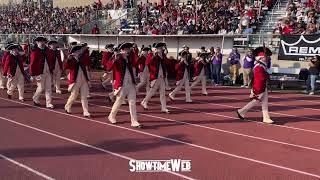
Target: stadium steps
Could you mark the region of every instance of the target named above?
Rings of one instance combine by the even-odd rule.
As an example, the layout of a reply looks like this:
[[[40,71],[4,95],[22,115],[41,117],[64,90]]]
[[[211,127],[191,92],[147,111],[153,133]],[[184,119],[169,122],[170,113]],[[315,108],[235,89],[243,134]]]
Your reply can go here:
[[[261,35],[259,36],[255,36],[251,37],[250,41],[252,45],[252,48],[262,46],[264,42],[266,44],[265,45],[269,47],[274,51],[276,51],[278,47],[280,39],[277,37],[272,36],[273,31],[276,26],[278,22],[282,20],[286,13],[286,6],[288,2],[288,0],[279,0],[270,11],[267,12],[265,18],[259,27],[258,26],[257,32]]]

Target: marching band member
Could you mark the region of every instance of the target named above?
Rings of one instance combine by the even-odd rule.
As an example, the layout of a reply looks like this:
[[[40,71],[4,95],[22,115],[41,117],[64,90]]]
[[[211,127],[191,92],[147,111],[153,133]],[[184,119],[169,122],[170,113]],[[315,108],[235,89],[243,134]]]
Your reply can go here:
[[[191,103],[192,101],[190,95],[190,69],[191,67],[190,62],[187,62],[187,57],[188,53],[186,51],[182,51],[180,54],[180,62],[176,64],[175,68],[176,72],[176,81],[177,87],[169,94],[169,98],[174,101],[176,93],[180,91],[183,85],[185,87],[186,101],[187,103]]]
[[[48,40],[44,37],[36,37],[34,40],[35,44],[36,42],[36,47],[31,51],[30,58],[30,75],[36,79],[37,83],[37,88],[35,94],[34,92],[33,101],[35,106],[40,106],[39,98],[40,98],[42,92],[45,91],[46,101],[46,107],[49,108],[55,108],[52,104],[52,75],[54,68],[54,54],[52,50],[48,48],[45,44]]]
[[[136,86],[137,92],[138,92],[141,87],[145,85],[146,85],[146,91],[147,93],[150,89],[150,80],[149,70],[147,66],[146,65],[146,61],[148,54],[148,53],[150,50],[151,49],[147,47],[143,47],[141,54],[138,60],[138,68],[139,72],[138,76],[140,79],[140,83]]]
[[[168,72],[165,77],[165,89],[166,91],[170,91],[172,89],[169,84],[168,79]],[[164,49],[164,53],[166,57],[168,53],[168,50],[166,44],[165,44]],[[167,59],[166,60],[167,62]]]
[[[208,95],[206,88],[206,75],[205,73],[206,65],[209,63],[205,61],[206,54],[204,53],[200,53],[199,57],[196,58],[197,62],[194,65],[194,76],[193,80],[194,80],[192,84],[191,83],[191,88],[195,87],[201,80],[202,90],[202,94],[206,96]]]
[[[0,74],[0,89],[6,89],[7,80],[5,76],[3,76],[3,72],[4,64],[6,60],[7,57],[10,53],[8,49],[9,45],[10,46],[14,44],[10,42],[5,48],[5,50],[3,52],[1,61]]]
[[[193,65],[192,59],[192,55],[189,50],[189,47],[187,45],[183,45],[183,51],[180,52],[186,52],[187,53],[186,58],[186,62],[189,63],[190,67],[194,66]],[[190,77],[192,77],[192,72],[191,71],[193,70],[191,67],[189,74],[190,72],[189,76]]]
[[[58,94],[62,94],[62,92],[60,86],[61,77],[63,70],[63,64],[61,58],[61,52],[58,48],[58,42],[53,40],[48,42],[48,45],[53,52],[54,54],[54,62],[53,79],[53,84],[55,88],[55,92]]]
[[[102,77],[101,80],[102,87],[105,89],[107,88],[107,84],[111,83],[112,85],[112,71],[107,71],[107,64],[111,59],[114,53],[114,44],[108,44],[105,46],[106,52],[105,50],[102,54],[102,57],[101,66],[104,68],[105,72]]]
[[[166,104],[165,87],[166,87],[165,78],[167,74],[166,67],[166,57],[164,52],[165,44],[166,43],[156,43],[154,47],[156,48],[156,52],[152,54],[149,54],[147,58],[146,65],[148,66],[150,73],[150,85],[151,89],[148,91],[146,96],[141,103],[141,104],[146,111],[148,108],[148,102],[158,89],[159,89],[160,94],[161,110],[162,112],[169,113],[169,111],[167,108]]]
[[[245,116],[246,113],[258,103],[260,102],[262,105],[263,122],[269,124],[273,123],[269,115],[268,108],[268,97],[267,82],[269,78],[269,75],[267,71],[267,60],[268,62],[267,56],[271,56],[271,51],[268,49],[261,47],[258,48],[254,50],[254,54],[256,55],[256,63],[253,70],[253,74],[252,88],[250,97],[252,100],[245,106],[241,109],[237,110],[238,117],[243,120]]]
[[[124,43],[119,45],[120,53],[115,53],[111,60],[107,64],[108,71],[114,71],[114,93],[116,97],[116,100],[108,117],[108,120],[113,124],[117,123],[116,117],[117,113],[126,96],[129,103],[129,107],[131,118],[131,126],[137,128],[142,128],[142,125],[138,123],[136,108],[136,94],[135,81],[133,67],[135,67],[137,63],[136,60],[131,54],[133,43]]]
[[[89,46],[88,48],[87,43],[83,43],[82,45],[81,43],[82,48],[82,52],[81,56],[82,56],[80,59],[84,58],[86,63],[87,62],[89,63],[86,66],[87,74],[89,79],[88,84],[89,90],[92,87],[90,83],[91,75],[91,71],[90,64],[91,66],[90,59],[90,55]],[[91,97],[90,93],[89,93],[87,98],[91,98]]]
[[[64,64],[65,69],[69,69],[69,73],[68,90],[71,94],[68,99],[67,104],[66,102],[65,109],[66,113],[70,114],[71,113],[71,109],[74,102],[77,98],[80,90],[82,107],[83,109],[83,116],[86,117],[90,117],[90,114],[88,110],[88,102],[87,98],[89,93],[89,88],[88,83],[89,79],[88,74],[87,67],[90,63],[87,58],[86,59],[83,55],[83,51],[84,51],[83,45],[76,45],[70,50],[70,54],[67,60]]]
[[[19,53],[19,45],[14,44],[8,47],[7,50],[10,51],[10,54],[6,56],[6,61],[5,59],[4,65],[3,76],[7,77],[8,78],[7,82],[7,86],[8,90],[7,89],[8,98],[11,99],[14,91],[17,86],[19,95],[19,100],[23,102],[24,100],[24,84],[25,74],[23,64],[25,60],[24,59]]]

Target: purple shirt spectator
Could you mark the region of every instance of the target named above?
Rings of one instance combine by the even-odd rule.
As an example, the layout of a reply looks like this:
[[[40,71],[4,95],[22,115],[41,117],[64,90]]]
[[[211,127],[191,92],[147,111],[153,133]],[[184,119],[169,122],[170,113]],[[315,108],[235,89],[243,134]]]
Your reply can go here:
[[[222,54],[218,54],[218,57],[214,56],[213,56],[212,60],[212,64],[218,65],[216,64],[222,64],[222,59],[223,55]]]
[[[229,60],[231,65],[234,65],[239,63],[240,59],[240,54],[236,52],[232,52],[234,53],[231,53],[228,60]]]
[[[244,58],[244,62],[243,67],[244,69],[248,69],[253,68],[254,64],[254,59],[251,55],[251,57],[247,56]]]

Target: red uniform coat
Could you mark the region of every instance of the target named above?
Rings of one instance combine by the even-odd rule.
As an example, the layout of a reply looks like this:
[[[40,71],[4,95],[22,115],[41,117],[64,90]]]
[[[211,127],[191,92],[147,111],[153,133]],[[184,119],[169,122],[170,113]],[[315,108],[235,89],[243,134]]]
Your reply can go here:
[[[6,56],[6,59],[4,63],[3,76],[6,76],[11,75],[13,77],[15,76],[17,68],[19,67],[22,74],[24,75],[24,69],[23,64],[24,60],[23,56],[18,55],[16,57],[11,54],[10,54]]]
[[[61,57],[61,51],[59,50],[55,50],[53,51],[54,55],[54,66],[57,61],[58,63],[61,71],[62,69],[63,71],[63,65]]]
[[[3,54],[1,61],[0,65],[1,63],[1,67],[3,67],[5,63],[7,56],[10,54],[9,51],[5,50],[3,53]]]
[[[199,76],[201,72],[205,65],[200,61],[198,61],[194,63],[194,77],[195,77]]]
[[[44,62],[45,57],[40,48],[37,48],[33,49],[30,55],[30,75],[33,76],[37,76],[43,74],[44,66],[45,65]],[[46,64],[47,62],[50,72],[52,73],[54,69],[54,65],[55,60],[54,59],[54,55],[53,50],[50,49],[46,47],[45,50],[46,60]]]
[[[133,48],[133,52],[132,50],[134,61],[137,62],[139,58],[139,49],[137,48]],[[136,63],[136,65],[137,65],[137,64]]]
[[[84,64],[86,67],[90,67],[90,63],[91,65],[90,60],[90,52],[88,48],[84,50],[81,58],[83,59],[84,63]]]
[[[68,83],[69,85],[75,83],[76,81],[77,76],[79,71],[79,68],[81,68],[87,81],[89,81],[89,80],[86,67],[88,63],[85,58],[81,58],[79,61],[72,56],[70,56],[64,64],[64,68],[69,70],[70,77]]]
[[[143,72],[145,68],[146,64],[146,60],[147,58],[146,57],[142,55],[142,57],[141,55],[138,59],[138,67],[139,73]]]
[[[183,79],[184,75],[185,69],[188,68],[188,75],[191,73],[189,73],[190,71],[189,66],[187,66],[184,62],[180,62],[175,65],[176,75],[176,81],[179,81]],[[190,77],[189,78],[190,80]]]
[[[166,66],[167,60],[168,59],[164,56],[162,60],[161,59],[157,54],[150,53],[147,58],[146,62],[146,66],[148,66],[150,74],[150,81],[152,81],[158,78],[159,69],[160,65],[159,67],[160,63],[163,69],[163,74],[165,78],[167,73]]]
[[[107,63],[111,60],[111,58],[114,53],[105,51],[102,53],[102,59],[101,64],[104,68],[106,71],[107,67]]]
[[[255,95],[258,95],[265,92],[267,81],[269,79],[269,75],[266,70],[267,69],[265,64],[261,63],[259,63],[255,65],[253,72],[254,76],[252,84],[252,90]]]
[[[132,67],[136,67],[137,63],[137,61],[129,55],[128,64],[125,59],[122,55],[118,55],[117,60],[114,59],[114,56],[107,64],[107,70],[110,71],[112,70],[113,72],[114,85],[114,89],[117,90],[120,88],[118,87],[122,87],[125,74],[127,67],[131,77],[133,83],[135,84],[135,80],[134,76],[133,69]]]

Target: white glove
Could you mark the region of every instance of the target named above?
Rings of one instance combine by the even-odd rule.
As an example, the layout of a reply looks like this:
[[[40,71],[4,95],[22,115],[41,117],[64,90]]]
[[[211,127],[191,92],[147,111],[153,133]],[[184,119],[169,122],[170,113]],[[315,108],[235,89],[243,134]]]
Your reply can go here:
[[[37,76],[35,76],[35,80],[37,81],[41,81],[41,76],[39,75]]]

